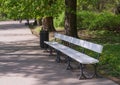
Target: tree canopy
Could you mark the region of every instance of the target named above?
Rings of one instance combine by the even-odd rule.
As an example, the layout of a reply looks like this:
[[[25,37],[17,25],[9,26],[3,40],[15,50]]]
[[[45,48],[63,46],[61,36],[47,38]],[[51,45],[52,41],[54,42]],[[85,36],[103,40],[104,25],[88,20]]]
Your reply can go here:
[[[67,3],[73,2],[74,4],[73,0],[69,1],[71,0],[0,0],[0,17],[6,17],[12,19],[35,19],[45,17],[56,17],[64,11],[68,11],[70,9],[65,10],[66,6],[65,1],[69,2]],[[77,2],[77,12],[75,13],[78,13],[82,11],[86,11],[90,12],[90,11],[98,13],[106,11],[104,12],[110,12],[116,14],[120,14],[120,0],[76,0]],[[70,32],[69,30],[74,29],[76,30],[76,27],[73,27],[69,29],[68,30],[68,32]],[[83,20],[79,20],[80,23]],[[67,34],[71,34],[72,33],[67,33]],[[92,27],[94,23],[93,23],[91,27]],[[89,23],[85,23],[88,24],[89,26]],[[101,23],[100,26],[101,28]],[[71,5],[70,7],[72,7]],[[68,14],[67,16],[69,16]],[[72,18],[71,20],[73,20]],[[88,19],[87,21],[89,21]],[[118,21],[117,19],[116,21]],[[72,26],[71,24],[70,26]],[[64,27],[66,28],[66,26]],[[66,30],[67,30],[67,29],[64,29]]]
[[[61,10],[61,9],[65,8],[63,6],[63,0],[0,0],[1,4],[0,3],[1,9],[0,8],[1,13],[3,13],[8,14],[6,15],[10,18],[16,18],[14,19],[20,18],[24,18],[22,19],[29,18],[35,18],[39,17],[52,16],[57,16],[57,15]]]

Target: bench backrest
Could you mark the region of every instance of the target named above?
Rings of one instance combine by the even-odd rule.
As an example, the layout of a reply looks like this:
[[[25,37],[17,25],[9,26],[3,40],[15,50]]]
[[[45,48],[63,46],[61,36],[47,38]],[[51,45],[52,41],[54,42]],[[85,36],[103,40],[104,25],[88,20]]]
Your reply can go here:
[[[57,33],[56,34],[55,32],[54,37],[68,42],[82,47],[93,51],[99,53],[101,53],[103,48],[103,46],[98,44],[93,43],[83,40],[79,39],[69,36]]]

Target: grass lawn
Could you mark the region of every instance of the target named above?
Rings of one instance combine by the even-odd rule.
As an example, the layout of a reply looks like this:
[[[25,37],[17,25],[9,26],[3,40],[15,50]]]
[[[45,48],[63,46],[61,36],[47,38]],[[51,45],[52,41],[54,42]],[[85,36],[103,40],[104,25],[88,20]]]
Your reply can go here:
[[[85,30],[83,31],[79,31],[79,33],[78,33],[80,38],[90,41],[101,44],[104,46],[102,54],[100,58],[100,67],[102,70],[101,72],[104,74],[106,74],[117,77],[120,79],[120,34],[118,33],[111,32],[103,30],[101,31],[91,31]]]

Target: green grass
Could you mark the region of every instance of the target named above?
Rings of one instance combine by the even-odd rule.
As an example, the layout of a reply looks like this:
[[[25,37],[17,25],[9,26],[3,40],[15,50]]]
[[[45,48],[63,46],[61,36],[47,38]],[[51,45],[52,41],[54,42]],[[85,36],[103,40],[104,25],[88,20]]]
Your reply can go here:
[[[106,73],[113,76],[120,77],[120,43],[118,44],[106,44],[104,45],[104,49],[100,60],[101,62],[102,71],[103,69],[105,72]]]
[[[103,47],[103,51],[100,58],[100,62],[99,65],[100,63],[100,68],[102,73],[110,75],[116,77],[120,78],[120,34],[118,33],[116,33],[108,31],[103,30],[95,31],[83,30],[85,31],[80,32],[80,33],[79,37],[83,39],[87,39],[86,40],[101,44],[101,45],[105,46]]]

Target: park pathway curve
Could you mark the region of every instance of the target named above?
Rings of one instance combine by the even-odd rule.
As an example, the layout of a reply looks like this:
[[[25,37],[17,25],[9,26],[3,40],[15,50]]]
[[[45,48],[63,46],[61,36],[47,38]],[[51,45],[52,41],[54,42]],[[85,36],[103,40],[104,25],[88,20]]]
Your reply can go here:
[[[65,69],[66,68],[66,64],[62,63],[57,64],[54,60],[55,60],[55,56],[47,56],[50,54],[45,51],[39,48],[39,38],[31,34],[31,33],[30,29],[26,26],[24,25],[25,21],[24,20],[21,24],[17,21],[3,21],[5,22],[0,22],[0,85],[119,85],[110,80],[105,78],[98,79],[82,80],[78,80],[78,78],[77,73],[72,72]]]

